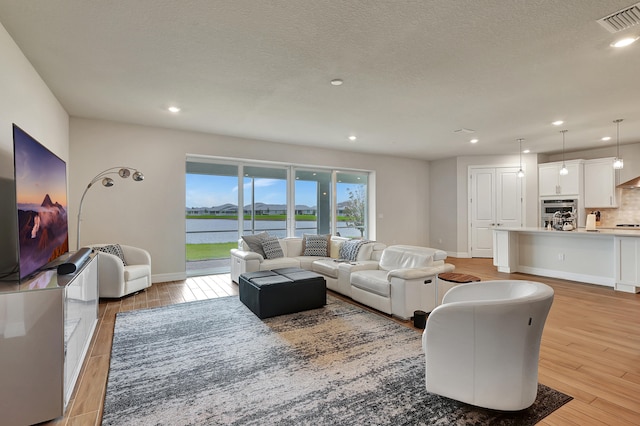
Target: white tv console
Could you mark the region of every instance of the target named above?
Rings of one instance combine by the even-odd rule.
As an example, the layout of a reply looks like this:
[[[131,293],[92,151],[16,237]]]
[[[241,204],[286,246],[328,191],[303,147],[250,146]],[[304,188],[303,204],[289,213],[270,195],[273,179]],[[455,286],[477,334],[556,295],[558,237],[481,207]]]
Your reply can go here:
[[[38,423],[62,416],[73,391],[96,326],[98,311],[98,278],[97,269],[98,257],[94,254],[73,274],[58,276],[56,270],[42,271],[31,279],[18,283],[0,283],[0,410],[2,425],[21,425]]]

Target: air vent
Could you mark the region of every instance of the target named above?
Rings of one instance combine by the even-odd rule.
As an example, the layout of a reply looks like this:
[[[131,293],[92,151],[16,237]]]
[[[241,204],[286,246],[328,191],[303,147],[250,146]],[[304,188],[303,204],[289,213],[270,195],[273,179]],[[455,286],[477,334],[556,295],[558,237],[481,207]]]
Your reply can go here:
[[[615,33],[629,28],[640,23],[640,3],[636,4],[600,19],[597,22],[610,32]]]

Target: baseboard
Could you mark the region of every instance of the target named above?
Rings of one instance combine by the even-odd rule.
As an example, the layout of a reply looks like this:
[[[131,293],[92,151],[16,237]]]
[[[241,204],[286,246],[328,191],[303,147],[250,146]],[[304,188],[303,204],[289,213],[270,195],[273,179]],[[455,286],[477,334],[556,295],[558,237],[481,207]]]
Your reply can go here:
[[[186,273],[184,272],[180,272],[178,273],[156,274],[152,274],[152,283],[157,283],[174,281],[178,281],[185,280],[186,278]]]
[[[579,282],[600,285],[610,287],[614,287],[615,283],[613,278],[581,274],[542,268],[540,268],[518,265],[516,269],[519,272],[547,277],[556,278]]]
[[[471,257],[468,252],[453,252],[447,251],[447,253],[448,257],[461,258],[469,258]]]

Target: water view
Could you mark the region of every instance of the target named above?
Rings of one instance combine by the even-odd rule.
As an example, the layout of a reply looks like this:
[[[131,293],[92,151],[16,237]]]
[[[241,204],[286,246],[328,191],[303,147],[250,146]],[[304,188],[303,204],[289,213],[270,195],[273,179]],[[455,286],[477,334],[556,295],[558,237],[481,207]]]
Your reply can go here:
[[[230,219],[186,219],[186,244],[208,244],[215,243],[236,242],[239,238],[237,227],[237,221]],[[271,235],[282,237],[286,236],[286,221],[264,221],[260,220],[254,222],[256,233],[266,231]],[[295,228],[296,226],[295,236],[302,236],[304,233],[313,234],[317,233],[316,222],[312,221],[296,221]],[[341,236],[350,237],[360,237],[360,232],[357,228],[350,227],[344,222],[338,222],[337,227]],[[246,233],[250,233],[252,228],[252,224],[250,220],[245,220],[244,227]]]

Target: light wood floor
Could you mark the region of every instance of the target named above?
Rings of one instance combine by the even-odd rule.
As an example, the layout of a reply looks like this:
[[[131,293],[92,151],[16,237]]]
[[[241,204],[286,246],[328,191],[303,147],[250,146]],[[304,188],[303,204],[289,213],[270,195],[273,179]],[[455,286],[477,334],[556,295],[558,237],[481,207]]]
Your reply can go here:
[[[640,425],[640,295],[615,292],[609,288],[523,274],[507,274],[495,272],[491,259],[462,259],[448,258],[447,261],[456,265],[456,272],[474,274],[483,280],[498,279],[526,279],[545,282],[555,289],[555,299],[545,327],[542,342],[539,377],[541,383],[573,396],[573,400],[543,420],[541,425]],[[119,300],[101,300],[99,308],[99,320],[95,334],[72,400],[64,417],[44,424],[51,425],[99,425],[105,392],[115,315],[120,312],[238,294],[238,287],[230,281],[229,274],[192,278],[183,281],[155,284],[147,291]],[[410,328],[412,323],[399,321]]]

